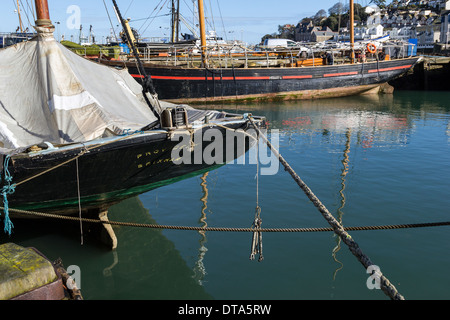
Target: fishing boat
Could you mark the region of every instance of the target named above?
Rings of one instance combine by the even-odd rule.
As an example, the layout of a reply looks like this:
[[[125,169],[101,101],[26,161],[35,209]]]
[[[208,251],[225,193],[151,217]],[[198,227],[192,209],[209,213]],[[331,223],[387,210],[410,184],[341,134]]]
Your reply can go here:
[[[5,232],[11,232],[12,226],[11,217],[33,217],[11,209],[31,212],[90,215],[104,213],[111,205],[136,195],[218,167],[246,152],[252,143],[250,139],[245,139],[244,147],[229,148],[230,139],[243,139],[252,127],[249,116],[215,111],[197,110],[186,105],[177,105],[157,100],[151,88],[150,77],[142,87],[124,70],[119,70],[87,60],[72,52],[54,39],[47,0],[36,0],[37,19],[36,23],[37,37],[0,51],[1,84],[0,89],[0,140],[1,192],[3,196],[3,207],[2,218],[5,224]],[[223,139],[223,150],[216,148],[215,152],[223,152],[223,161],[211,161],[197,156],[218,139]],[[209,141],[197,140],[192,136],[212,133]],[[264,126],[264,118],[252,117],[258,126]]]
[[[349,58],[331,63],[320,56],[327,53],[326,49],[321,48],[322,52],[305,58],[304,52],[286,51],[243,52],[212,55],[205,39],[205,20],[203,12],[203,0],[198,0],[201,41],[200,54],[196,56],[197,60],[192,62],[193,54],[178,50],[144,63],[145,68],[151,76],[160,99],[173,102],[185,101],[193,103],[246,100],[279,100],[325,98],[353,95],[392,89],[387,83],[391,80],[401,76],[413,67],[422,58],[414,56],[408,56],[394,59],[392,55],[387,54],[373,43],[366,43],[362,49],[355,49],[353,21],[350,22],[351,29],[350,46],[345,50],[340,52]],[[126,67],[134,78],[141,82],[142,76],[130,61],[101,61],[104,63],[118,67]],[[353,1],[350,1],[350,8],[353,9]],[[328,50],[329,55],[334,51]],[[353,18],[353,11],[349,14]],[[170,63],[169,56],[173,56]]]

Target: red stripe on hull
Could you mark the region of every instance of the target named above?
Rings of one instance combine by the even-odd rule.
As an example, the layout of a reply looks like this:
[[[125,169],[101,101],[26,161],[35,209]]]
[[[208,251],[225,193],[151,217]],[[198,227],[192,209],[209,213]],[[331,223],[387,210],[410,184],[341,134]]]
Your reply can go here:
[[[311,79],[312,77],[312,75],[300,75],[298,76],[284,76],[281,78],[286,79]]]
[[[278,78],[275,76],[262,76],[234,77],[197,77],[175,76],[160,76],[154,75],[150,77],[153,79],[168,80],[193,80],[202,81],[206,80],[210,81],[217,80],[225,80],[229,81],[234,80],[264,80],[297,79],[310,79],[314,77],[311,75],[303,75],[281,76]],[[382,72],[387,71],[391,71],[405,69],[412,67],[412,65],[406,65],[402,66],[392,67],[387,68],[375,69],[368,70],[368,73]],[[331,73],[322,75],[324,78],[333,77],[353,75],[357,75],[358,73],[356,70],[351,72]],[[132,74],[133,78],[144,78],[142,75]]]
[[[407,69],[413,66],[411,65],[407,65],[403,66],[393,67],[388,68],[374,69],[368,71],[368,73],[373,73],[377,72],[397,70],[403,69]]]
[[[352,71],[354,72],[348,72],[336,73],[324,74],[323,77],[330,77],[341,76],[352,75],[356,75],[359,73],[356,71]]]
[[[250,77],[252,76],[248,77],[213,77],[207,77],[206,80],[262,80],[278,80],[280,79],[275,79],[272,77],[268,76]],[[169,80],[205,80],[205,77],[191,77],[171,76],[151,76],[152,79]],[[311,79],[313,75],[300,75],[298,76],[282,76],[281,79]],[[141,75],[132,74],[132,77],[137,78],[145,78]]]

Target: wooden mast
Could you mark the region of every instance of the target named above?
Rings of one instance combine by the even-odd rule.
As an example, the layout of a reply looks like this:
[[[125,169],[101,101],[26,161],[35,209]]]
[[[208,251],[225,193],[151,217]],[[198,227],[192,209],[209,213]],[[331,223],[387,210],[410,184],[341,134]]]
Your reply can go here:
[[[201,44],[202,58],[203,66],[205,66],[205,68],[207,64],[206,53],[206,39],[205,22],[204,11],[203,0],[198,0],[199,17],[199,21],[201,38]]]
[[[172,12],[171,16],[172,22],[172,29],[171,42],[178,42],[179,40],[179,23],[180,17],[179,12],[180,2],[181,1],[177,0],[175,7],[175,0],[172,0]]]
[[[354,1],[352,0],[350,0],[350,10],[349,14],[350,22],[349,21],[350,27],[350,37],[351,55],[351,63],[354,63],[355,58],[354,47]]]
[[[19,21],[19,25],[20,31],[22,34],[23,30],[23,26],[22,22],[20,9],[19,0],[17,0],[17,6]]]
[[[172,22],[172,28],[171,41],[172,43],[175,42],[176,34],[176,19],[175,4],[174,0],[172,0],[171,18]]]
[[[46,0],[35,0],[36,9],[37,17],[36,24],[39,28],[39,26],[44,27],[53,27],[52,23],[51,23],[48,5],[48,1]]]
[[[175,41],[178,42],[179,40],[180,26],[179,21],[180,23],[180,0],[177,0],[177,5],[175,19],[176,17],[176,37]]]

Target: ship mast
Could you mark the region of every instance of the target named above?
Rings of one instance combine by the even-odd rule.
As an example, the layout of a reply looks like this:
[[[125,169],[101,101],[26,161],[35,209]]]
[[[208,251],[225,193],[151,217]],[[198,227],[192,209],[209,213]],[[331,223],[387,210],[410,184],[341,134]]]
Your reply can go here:
[[[355,58],[354,47],[354,1],[352,0],[350,0],[350,9],[349,16],[350,20],[349,24],[350,30],[350,37],[351,55],[351,63],[354,63]]]
[[[50,28],[54,27],[51,22],[49,13],[48,2],[47,0],[35,0],[36,10],[37,15],[36,26],[41,27],[46,27]]]
[[[171,42],[178,42],[179,40],[179,19],[180,21],[179,12],[179,8],[180,2],[181,1],[177,0],[177,5],[175,8],[175,0],[172,0],[172,31]]]
[[[116,0],[112,0],[114,8],[118,18],[119,22],[121,23],[131,50],[135,58],[138,70],[140,74],[143,78],[141,84],[143,88],[144,98],[156,117],[160,119],[159,113],[148,99],[145,93],[150,93],[155,99],[159,106],[159,101],[157,98],[156,90],[155,90],[151,76],[148,75],[145,69],[139,56],[139,53],[135,43],[133,41],[132,32],[127,20],[123,19],[121,13],[117,4]]]
[[[199,21],[201,38],[201,43],[202,61],[204,67],[205,65],[205,68],[207,64],[206,53],[206,39],[205,22],[204,11],[203,0],[198,0],[199,17]]]
[[[18,12],[19,24],[20,31],[22,34],[23,30],[23,26],[22,22],[20,9],[19,0],[17,0],[17,8]]]

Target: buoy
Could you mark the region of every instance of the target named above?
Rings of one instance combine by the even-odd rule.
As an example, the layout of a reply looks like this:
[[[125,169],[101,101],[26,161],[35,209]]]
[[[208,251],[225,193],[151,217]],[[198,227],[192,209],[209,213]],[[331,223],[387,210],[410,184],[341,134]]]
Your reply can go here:
[[[368,52],[373,54],[374,53],[376,52],[376,48],[375,44],[371,43],[367,44],[367,50]]]

